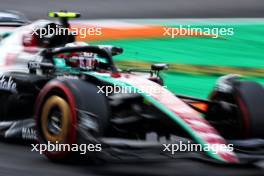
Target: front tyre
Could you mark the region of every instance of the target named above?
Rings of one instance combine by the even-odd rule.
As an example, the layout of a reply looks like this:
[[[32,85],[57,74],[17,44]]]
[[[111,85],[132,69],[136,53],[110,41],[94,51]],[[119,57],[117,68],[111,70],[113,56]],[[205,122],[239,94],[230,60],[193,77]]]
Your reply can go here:
[[[97,93],[99,89],[94,85],[83,80],[63,79],[57,79],[51,81],[43,88],[38,97],[35,116],[36,116],[36,127],[40,144],[63,144],[67,150],[46,151],[45,154],[50,160],[57,161],[64,160],[76,156],[77,152],[71,152],[71,145],[82,144],[92,144],[96,139],[104,134],[108,123],[109,111],[109,107],[105,96]],[[91,157],[96,155],[90,154]],[[91,136],[88,140],[87,136]]]
[[[227,103],[235,106],[237,110],[227,110],[219,112],[220,111],[216,112],[213,107],[208,109],[207,118],[211,120],[215,123],[215,127],[227,138],[264,138],[264,132],[263,128],[264,124],[264,107],[263,109],[264,101],[264,91],[263,87],[259,84],[255,82],[247,81],[241,81],[236,79],[228,81],[228,85],[222,86],[226,89],[215,89],[211,94],[209,98],[210,100],[222,103],[223,104]]]
[[[70,106],[67,101],[63,98],[57,95],[53,95],[48,98],[47,99],[43,105],[42,112],[41,110],[40,118],[41,130],[44,138],[52,143],[60,142],[61,143],[65,143],[69,132],[72,131],[71,126],[73,119],[72,120],[73,115],[70,110]]]

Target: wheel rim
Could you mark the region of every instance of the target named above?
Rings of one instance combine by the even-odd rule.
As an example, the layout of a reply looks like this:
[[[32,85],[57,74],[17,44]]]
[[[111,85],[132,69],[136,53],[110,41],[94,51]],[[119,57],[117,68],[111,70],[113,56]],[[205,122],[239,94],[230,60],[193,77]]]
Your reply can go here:
[[[41,126],[44,138],[44,139],[53,143],[59,142],[60,143],[64,143],[62,142],[66,141],[71,122],[70,117],[71,116],[70,107],[68,103],[62,98],[58,96],[55,95],[48,98],[43,107],[41,114]]]

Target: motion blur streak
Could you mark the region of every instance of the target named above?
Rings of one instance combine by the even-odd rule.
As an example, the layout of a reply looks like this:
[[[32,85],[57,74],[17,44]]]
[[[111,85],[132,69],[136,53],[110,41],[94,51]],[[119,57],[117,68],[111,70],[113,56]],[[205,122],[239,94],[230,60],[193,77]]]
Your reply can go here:
[[[51,0],[44,1],[36,0],[25,0],[21,1],[17,0],[0,0],[0,10],[9,9],[20,11],[28,16],[28,18],[35,19],[42,18],[47,15],[47,11],[68,10],[80,12],[84,17],[89,19],[94,18],[176,18],[193,17],[197,18],[212,17],[264,17],[264,1],[260,0],[184,0],[129,0],[99,0],[95,1],[89,0],[65,0],[61,1]]]
[[[48,11],[54,11],[62,9],[76,11],[83,14],[83,19],[104,18],[182,18],[189,17],[193,18],[224,17],[264,17],[264,0],[171,0],[106,0],[98,0],[94,1],[88,0],[66,0],[60,1],[50,0],[46,1],[40,0],[0,0],[0,10],[4,10],[8,9],[21,11],[26,14],[29,19],[37,19],[46,17]],[[26,147],[22,145],[11,144],[0,142],[0,175],[15,175],[23,176],[34,175],[62,175],[67,176],[73,175],[77,176],[86,175],[143,175],[147,176],[164,175],[191,175],[199,173],[202,175],[226,175],[261,175],[262,171],[251,168],[232,168],[224,166],[210,165],[186,159],[165,161],[161,161],[145,164],[138,164],[140,162],[108,164],[96,166],[86,165],[88,164],[70,166],[70,165],[55,164],[48,161],[45,157],[30,151],[30,147]],[[180,77],[178,83],[186,79]],[[201,83],[202,79],[196,79],[195,81]]]

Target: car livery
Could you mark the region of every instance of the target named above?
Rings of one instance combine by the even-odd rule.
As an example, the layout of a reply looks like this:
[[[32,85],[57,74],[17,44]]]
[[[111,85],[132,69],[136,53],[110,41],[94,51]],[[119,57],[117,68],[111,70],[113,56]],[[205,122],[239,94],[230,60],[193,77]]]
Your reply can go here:
[[[133,156],[133,151],[128,149],[152,148],[154,146],[162,146],[161,140],[148,140],[149,133],[155,133],[158,138],[165,138],[165,143],[173,143],[183,139],[187,139],[202,146],[205,155],[215,161],[229,163],[240,163],[243,159],[238,151],[223,150],[212,147],[233,144],[239,149],[245,149],[245,141],[263,137],[262,127],[264,122],[262,116],[264,112],[260,107],[264,100],[264,91],[262,86],[254,82],[240,80],[237,75],[228,75],[219,79],[216,86],[208,100],[174,94],[165,88],[160,72],[167,68],[167,64],[153,64],[150,70],[131,69],[122,71],[115,66],[112,57],[123,52],[122,48],[111,46],[90,46],[71,45],[64,47],[57,47],[43,50],[29,60],[28,67],[20,70],[2,70],[0,89],[0,137],[7,139],[36,140],[41,144],[54,143],[73,144],[77,143],[102,144],[102,150],[108,153],[118,150],[128,150]],[[66,159],[73,154],[69,151],[49,152],[44,153],[49,159],[56,160]],[[111,92],[106,95],[106,88],[113,90],[115,86],[122,88],[126,87],[128,91]],[[99,155],[88,154],[92,158]],[[256,145],[252,143],[251,150]],[[209,150],[204,149],[209,146]]]

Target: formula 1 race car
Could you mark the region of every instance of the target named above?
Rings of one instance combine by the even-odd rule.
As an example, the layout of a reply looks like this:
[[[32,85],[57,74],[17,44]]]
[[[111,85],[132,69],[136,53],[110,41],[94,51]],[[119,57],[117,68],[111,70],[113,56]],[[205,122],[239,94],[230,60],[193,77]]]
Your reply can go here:
[[[259,148],[263,144],[263,140],[251,140],[264,138],[264,112],[263,108],[264,100],[264,91],[262,86],[254,82],[240,80],[236,75],[228,75],[220,78],[210,96],[208,100],[204,100],[196,98],[174,94],[164,87],[160,72],[167,68],[167,64],[153,64],[149,71],[133,69],[122,71],[117,68],[112,59],[112,55],[122,54],[122,49],[117,47],[81,46],[73,46],[71,47],[61,47],[43,50],[28,62],[28,68],[20,71],[9,71],[3,72],[0,81],[0,134],[2,138],[9,139],[36,140],[41,144],[100,144],[102,148],[101,152],[90,152],[88,157],[96,157],[103,153],[110,153],[114,151],[116,155],[121,155],[122,151],[129,150],[128,155],[138,150],[159,147],[159,153],[167,152],[171,150],[160,150],[163,144],[174,144],[180,141],[202,145],[201,157],[216,161],[230,163],[239,163],[244,158],[239,155],[239,151],[243,151],[244,155],[258,158],[262,157],[257,152]],[[67,151],[45,151],[45,155],[52,160],[60,160],[68,158],[77,152]],[[233,144],[235,150],[226,150],[218,147]],[[250,150],[254,150],[253,156]]]
[[[42,31],[47,30],[51,30],[58,31],[68,29],[70,29],[69,19],[81,17],[79,13],[69,12],[49,12],[48,16],[52,18],[58,18],[60,22],[56,22],[48,20],[38,20],[33,22],[29,22],[23,15],[17,12],[1,13],[0,11],[0,51],[0,65],[17,65],[26,66],[31,57],[42,50],[51,47],[56,47],[63,46],[68,43],[76,41],[74,35],[71,31],[65,33],[64,35],[48,34],[42,35]]]
[[[24,15],[18,12],[14,11],[0,11],[0,42],[1,40],[1,39],[6,37],[18,27],[24,26],[24,25],[28,24],[29,21],[26,19]]]

